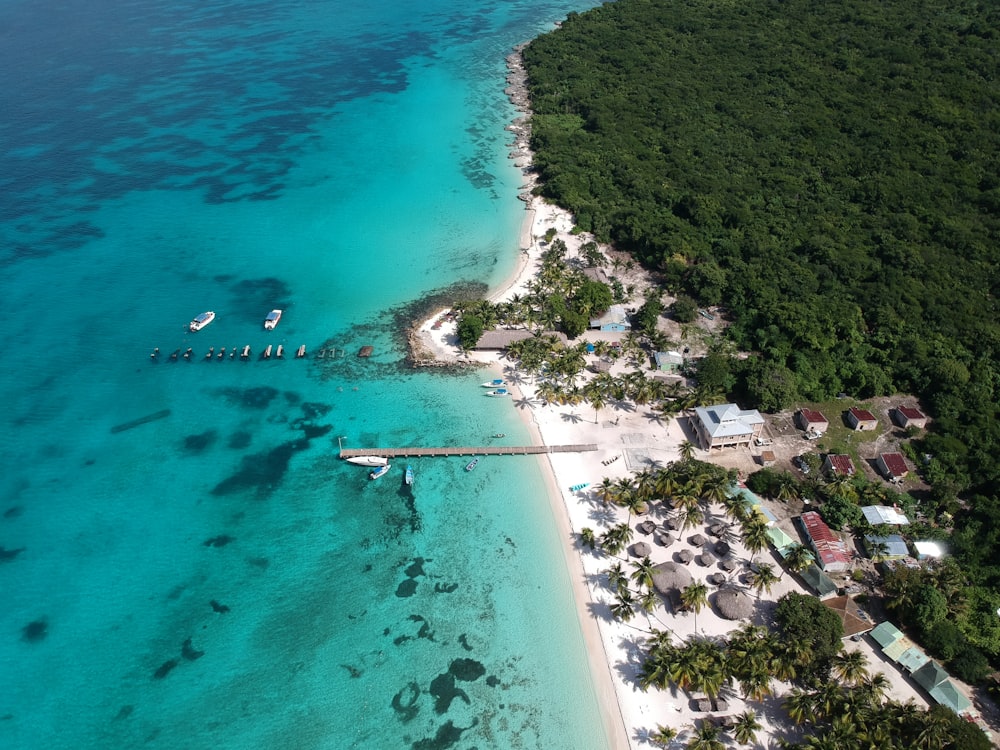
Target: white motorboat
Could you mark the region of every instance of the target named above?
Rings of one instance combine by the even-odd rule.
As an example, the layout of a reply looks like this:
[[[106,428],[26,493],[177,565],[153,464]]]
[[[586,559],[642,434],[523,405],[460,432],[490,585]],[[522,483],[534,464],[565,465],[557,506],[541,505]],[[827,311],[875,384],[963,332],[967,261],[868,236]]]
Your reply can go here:
[[[189,324],[189,330],[193,332],[199,331],[211,323],[216,318],[216,313],[212,311],[207,311],[196,316]]]
[[[376,468],[369,472],[369,480],[375,480],[383,476],[388,472],[391,467],[387,462],[385,465]]]
[[[469,472],[475,469],[478,464],[480,460],[479,458],[475,458],[465,466],[465,471]]]
[[[353,464],[358,465],[372,467],[378,467],[388,465],[388,459],[380,456],[366,455],[368,456],[359,456],[347,458],[346,461]]]
[[[405,472],[405,485],[412,485],[414,480],[414,472],[411,465],[407,465]]]
[[[501,397],[510,396],[511,394],[507,389],[503,388],[499,388],[484,394],[492,397]]]
[[[282,313],[283,311],[279,309],[274,309],[268,313],[264,320],[263,326],[267,330],[273,330],[281,319]]]
[[[496,388],[501,387],[505,384],[503,379],[495,379],[488,382],[481,383],[482,387],[489,388]]]

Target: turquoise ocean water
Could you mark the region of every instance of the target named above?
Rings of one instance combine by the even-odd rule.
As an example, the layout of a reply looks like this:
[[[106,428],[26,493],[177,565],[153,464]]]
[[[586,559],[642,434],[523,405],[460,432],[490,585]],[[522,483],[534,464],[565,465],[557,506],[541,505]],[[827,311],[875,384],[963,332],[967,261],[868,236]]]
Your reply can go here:
[[[482,397],[482,373],[452,375],[406,370],[398,331],[415,303],[455,283],[498,283],[513,271],[523,207],[515,198],[521,175],[508,163],[503,59],[512,46],[589,4],[567,0],[208,2],[4,1],[0,6],[0,280],[6,324],[0,366],[6,444],[0,486],[0,748],[600,748],[606,746],[563,559],[537,467],[528,459],[485,458],[473,473],[464,472],[465,459],[416,459],[413,491],[402,485],[403,461],[377,482],[336,457],[338,437],[346,446],[480,444],[499,431],[515,444],[529,439],[507,401]],[[307,360],[263,361],[256,357],[267,343],[310,349]],[[209,346],[252,346],[251,361],[202,359]],[[210,308],[219,318],[201,333],[187,333],[187,321]],[[274,306],[286,311],[276,332],[263,332],[261,318]],[[195,359],[170,362],[170,351],[189,347]],[[376,350],[370,361],[353,356],[366,343]]]

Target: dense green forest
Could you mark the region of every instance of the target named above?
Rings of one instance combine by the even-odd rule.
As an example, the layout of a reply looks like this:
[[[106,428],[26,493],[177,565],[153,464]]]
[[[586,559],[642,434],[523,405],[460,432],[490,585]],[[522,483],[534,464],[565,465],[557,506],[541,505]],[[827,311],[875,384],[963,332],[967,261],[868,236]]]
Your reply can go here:
[[[541,193],[574,213],[580,227],[628,252],[659,274],[667,292],[725,308],[734,344],[759,355],[735,363],[733,396],[766,408],[790,406],[797,400],[822,401],[844,391],[859,398],[905,391],[919,396],[935,420],[918,448],[933,457],[925,470],[938,509],[956,510],[953,549],[976,592],[1000,592],[1000,450],[1000,332],[995,295],[1000,267],[1000,6],[971,0],[846,0],[836,3],[799,0],[620,0],[568,18],[560,28],[533,41],[524,53],[532,105],[532,142]],[[783,383],[776,401],[767,383]],[[989,653],[1000,664],[1000,646]]]

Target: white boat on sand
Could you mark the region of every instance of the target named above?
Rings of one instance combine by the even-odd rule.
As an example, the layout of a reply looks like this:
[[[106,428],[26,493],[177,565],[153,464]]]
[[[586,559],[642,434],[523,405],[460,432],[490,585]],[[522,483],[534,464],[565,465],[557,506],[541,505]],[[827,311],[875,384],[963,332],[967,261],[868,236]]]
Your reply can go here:
[[[263,326],[267,330],[273,330],[279,322],[282,315],[282,310],[278,309],[274,309],[268,313],[264,320]]]
[[[199,314],[189,323],[189,330],[193,332],[199,331],[211,323],[216,318],[216,313],[212,311],[209,311]]]
[[[371,455],[359,456],[347,458],[346,461],[353,464],[363,466],[376,467],[388,465],[388,459],[384,457]]]

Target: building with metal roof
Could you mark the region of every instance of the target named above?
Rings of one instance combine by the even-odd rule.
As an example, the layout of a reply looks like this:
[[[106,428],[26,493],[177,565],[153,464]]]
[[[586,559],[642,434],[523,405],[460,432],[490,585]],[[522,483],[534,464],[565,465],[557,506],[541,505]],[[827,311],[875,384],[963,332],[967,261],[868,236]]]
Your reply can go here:
[[[757,410],[743,410],[738,405],[731,403],[721,405],[695,408],[694,424],[703,449],[708,450],[749,446],[752,440],[761,434],[765,420]]]
[[[875,550],[875,545],[882,545],[882,550],[876,555],[882,559],[900,559],[909,556],[909,550],[905,541],[901,536],[897,534],[884,536],[868,535],[864,536],[866,549],[871,557],[876,557]]]
[[[934,661],[928,661],[925,665],[912,674],[914,680],[925,689],[932,699],[939,704],[947,706],[958,714],[962,714],[971,708],[971,703],[957,688],[946,671]]]
[[[833,572],[840,572],[848,569],[851,559],[845,543],[833,532],[816,511],[805,511],[799,518],[801,524],[817,557],[818,563],[823,570]]]
[[[908,525],[909,522],[906,516],[901,513],[894,507],[879,505],[871,505],[860,508],[867,522],[873,526],[885,524],[886,525]]]

